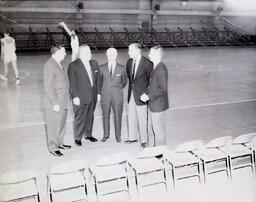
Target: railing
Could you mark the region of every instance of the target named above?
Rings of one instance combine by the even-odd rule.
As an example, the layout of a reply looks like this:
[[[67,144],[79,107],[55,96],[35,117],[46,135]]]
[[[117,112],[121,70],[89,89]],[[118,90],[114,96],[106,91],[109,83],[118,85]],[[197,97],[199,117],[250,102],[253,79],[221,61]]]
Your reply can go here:
[[[224,24],[224,26],[228,27],[226,28],[231,30],[233,31],[237,34],[248,39],[249,40],[251,40],[250,36],[247,32],[240,28],[236,25],[224,17],[222,16],[220,16],[220,18]]]

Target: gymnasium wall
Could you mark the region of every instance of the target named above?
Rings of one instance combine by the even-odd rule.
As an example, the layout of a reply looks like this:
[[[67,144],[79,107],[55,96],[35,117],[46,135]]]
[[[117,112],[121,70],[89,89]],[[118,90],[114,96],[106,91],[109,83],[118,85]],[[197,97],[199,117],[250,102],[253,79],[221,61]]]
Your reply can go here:
[[[64,21],[74,29],[81,27],[87,31],[94,31],[95,27],[102,31],[108,31],[110,26],[115,30],[121,30],[125,27],[130,30],[134,30],[141,27],[151,28],[151,21],[153,27],[156,29],[163,29],[165,26],[172,30],[176,30],[178,26],[184,29],[191,27],[198,28],[202,26],[212,26],[214,23],[214,16],[204,15],[199,12],[209,12],[214,10],[217,4],[212,1],[189,1],[186,5],[182,5],[179,0],[131,0],[127,1],[123,0],[99,0],[95,1],[91,0],[85,1],[12,1],[2,4],[2,9],[0,21],[1,26],[0,31],[13,27],[15,31],[25,31],[27,27],[32,27],[34,31],[45,31],[46,26],[52,31],[60,31],[56,26],[60,21]],[[82,2],[85,8],[80,10],[76,8],[78,2]],[[154,8],[158,3],[161,9],[152,13],[151,7]],[[171,14],[170,11],[176,11]]]

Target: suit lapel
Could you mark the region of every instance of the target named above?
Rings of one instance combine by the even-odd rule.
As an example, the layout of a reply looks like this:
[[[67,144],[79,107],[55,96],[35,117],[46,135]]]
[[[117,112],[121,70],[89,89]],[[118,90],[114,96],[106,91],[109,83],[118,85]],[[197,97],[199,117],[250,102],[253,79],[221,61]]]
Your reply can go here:
[[[81,70],[87,78],[90,83],[90,79],[87,71],[83,63],[80,59],[77,60],[79,61],[81,68]]]
[[[143,62],[143,57],[141,56],[140,62],[139,62],[136,73],[135,74],[135,78],[133,79],[135,79],[139,76],[142,71],[143,65],[142,66]]]
[[[160,61],[154,69],[153,69],[151,73],[151,77],[153,77],[160,67],[161,66],[161,62]]]
[[[95,79],[96,77],[95,76],[96,70],[94,70],[94,66],[92,64],[91,59],[89,62],[92,74],[92,77],[93,85],[97,84],[96,83]]]

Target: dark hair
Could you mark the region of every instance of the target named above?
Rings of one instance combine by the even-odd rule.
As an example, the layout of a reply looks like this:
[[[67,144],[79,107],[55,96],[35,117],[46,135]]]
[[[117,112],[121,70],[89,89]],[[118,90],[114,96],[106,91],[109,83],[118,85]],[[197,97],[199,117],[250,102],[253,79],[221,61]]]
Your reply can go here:
[[[133,46],[137,49],[141,51],[142,48],[140,44],[138,43],[132,43],[131,45],[130,43],[130,47],[132,45]]]
[[[155,50],[160,52],[161,57],[162,57],[164,53],[163,48],[159,45],[152,47],[151,49]]]
[[[53,55],[54,54],[59,50],[65,46],[61,45],[53,45],[51,48],[51,54]]]

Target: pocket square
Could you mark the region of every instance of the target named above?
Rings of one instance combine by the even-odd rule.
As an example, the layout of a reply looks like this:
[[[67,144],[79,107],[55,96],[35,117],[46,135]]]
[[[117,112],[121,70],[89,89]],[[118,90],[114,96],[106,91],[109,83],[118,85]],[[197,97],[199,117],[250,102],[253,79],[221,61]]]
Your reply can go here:
[[[98,70],[93,71],[96,72],[98,72]]]
[[[116,74],[116,76],[121,76],[121,74]]]

